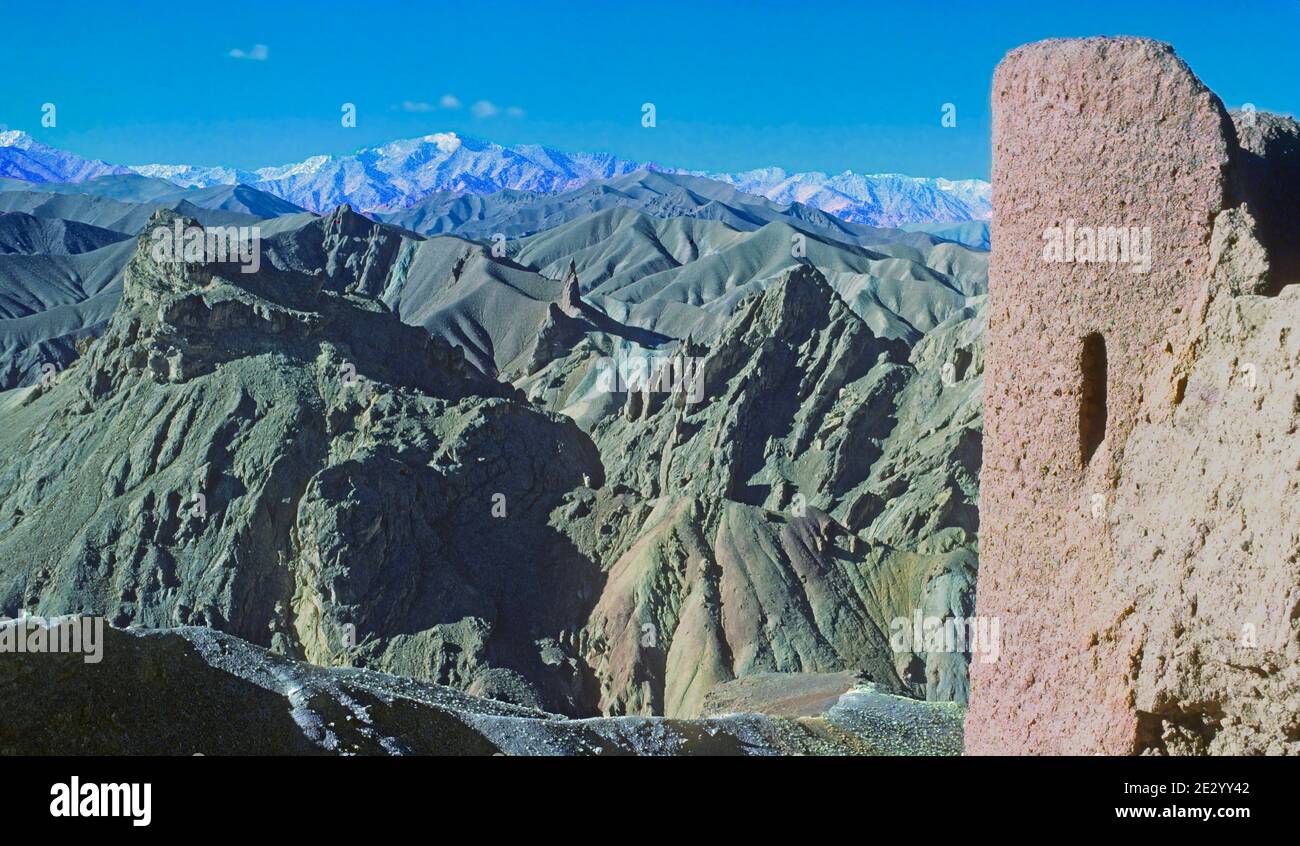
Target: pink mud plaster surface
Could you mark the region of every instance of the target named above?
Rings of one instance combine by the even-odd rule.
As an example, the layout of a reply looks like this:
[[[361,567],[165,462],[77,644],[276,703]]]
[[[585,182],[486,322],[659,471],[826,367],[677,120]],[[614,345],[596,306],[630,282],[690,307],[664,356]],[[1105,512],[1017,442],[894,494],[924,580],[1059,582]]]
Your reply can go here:
[[[972,691],[965,745],[970,754],[1122,754],[1135,752],[1139,728],[1134,688],[1143,646],[1133,598],[1113,589],[1115,549],[1108,527],[1127,438],[1149,407],[1171,407],[1173,400],[1146,394],[1187,350],[1204,307],[1211,226],[1224,204],[1232,127],[1222,106],[1168,46],[1143,39],[1094,39],[1038,42],[1015,50],[1000,63],[993,81],[993,232],[985,389],[984,460],[981,479],[981,540],[977,614],[1001,619],[1002,647],[997,663],[971,663]],[[1048,262],[1043,255],[1045,230],[1068,222],[1082,227],[1150,227],[1150,269],[1138,274],[1129,264]],[[1084,339],[1095,332],[1105,340],[1105,437],[1086,462],[1080,447],[1080,409],[1084,394],[1081,358]]]

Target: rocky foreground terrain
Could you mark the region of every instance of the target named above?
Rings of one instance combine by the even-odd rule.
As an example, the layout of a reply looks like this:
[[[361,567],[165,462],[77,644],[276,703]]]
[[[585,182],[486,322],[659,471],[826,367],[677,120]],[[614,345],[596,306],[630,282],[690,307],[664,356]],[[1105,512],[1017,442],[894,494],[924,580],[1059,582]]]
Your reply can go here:
[[[456,689],[367,670],[320,667],[288,659],[211,629],[190,627],[155,631],[106,629],[101,665],[85,665],[80,655],[6,655],[0,682],[0,754],[319,755],[959,755],[964,708],[952,703],[928,703],[885,693],[848,675],[795,677],[744,701],[746,714],[725,706],[695,720],[629,716],[573,719],[465,694]],[[791,713],[779,692],[788,686],[816,686],[824,697]]]

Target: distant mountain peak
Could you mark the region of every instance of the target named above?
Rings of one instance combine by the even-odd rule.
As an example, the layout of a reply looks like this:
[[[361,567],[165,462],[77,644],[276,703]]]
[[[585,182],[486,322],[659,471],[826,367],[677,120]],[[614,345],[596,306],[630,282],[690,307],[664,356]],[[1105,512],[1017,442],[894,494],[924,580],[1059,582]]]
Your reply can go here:
[[[90,159],[49,146],[21,130],[8,130],[0,133],[0,177],[19,179],[34,183],[65,182],[79,182],[109,174],[129,173],[128,169],[108,164],[102,161]]]
[[[9,130],[0,133],[0,147],[16,147],[24,149],[28,148],[35,142],[28,133],[18,130]]]

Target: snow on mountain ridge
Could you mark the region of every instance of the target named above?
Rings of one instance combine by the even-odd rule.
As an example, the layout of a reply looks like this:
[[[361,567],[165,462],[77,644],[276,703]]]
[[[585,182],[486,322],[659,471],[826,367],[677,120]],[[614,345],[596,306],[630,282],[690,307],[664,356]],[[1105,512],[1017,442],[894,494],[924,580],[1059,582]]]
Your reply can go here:
[[[74,182],[110,173],[134,173],[165,179],[185,188],[200,188],[243,183],[322,214],[346,203],[361,212],[401,210],[434,193],[489,194],[506,189],[552,194],[577,188],[593,180],[615,178],[641,169],[705,177],[778,203],[802,203],[854,223],[889,226],[923,222],[989,219],[991,207],[989,183],[975,179],[918,178],[895,173],[858,174],[848,170],[835,174],[813,171],[791,173],[777,166],[730,173],[694,171],[629,160],[606,153],[570,153],[535,144],[505,146],[448,132],[392,141],[343,156],[316,155],[298,162],[249,170],[220,166],[150,164],[121,168],[56,150],[17,130],[0,133],[0,174],[38,182]]]
[[[0,133],[0,177],[19,179],[36,183],[59,182],[79,182],[105,175],[129,173],[128,169],[108,164],[102,161],[85,158],[42,143],[25,132],[18,130],[8,130]]]
[[[9,130],[0,133],[0,147],[15,147],[21,149],[26,149],[30,147],[34,140],[26,133],[19,130]]]
[[[931,221],[984,220],[991,216],[990,184],[981,180],[950,180],[939,178],[918,178],[896,173],[856,174],[850,170],[834,175],[814,171],[790,174],[780,168],[764,168],[732,174],[700,172],[692,174],[724,182],[742,191],[782,203],[799,202],[833,214],[849,222],[885,226]]]
[[[569,154],[536,145],[507,147],[451,133],[436,133],[412,139],[401,139],[361,149],[346,157],[316,156],[300,162],[258,169],[250,172],[218,167],[206,168],[146,164],[132,168],[135,172],[162,177],[189,187],[204,187],[241,181],[311,210],[326,212],[346,202],[361,211],[403,208],[439,190],[469,194],[485,194],[508,188],[549,193],[578,187],[593,179],[608,178],[635,171],[646,165],[605,154]]]
[[[186,188],[205,188],[217,185],[242,183],[252,185],[258,178],[256,173],[233,168],[183,165],[145,165],[128,167],[130,171],[145,176],[164,179]]]

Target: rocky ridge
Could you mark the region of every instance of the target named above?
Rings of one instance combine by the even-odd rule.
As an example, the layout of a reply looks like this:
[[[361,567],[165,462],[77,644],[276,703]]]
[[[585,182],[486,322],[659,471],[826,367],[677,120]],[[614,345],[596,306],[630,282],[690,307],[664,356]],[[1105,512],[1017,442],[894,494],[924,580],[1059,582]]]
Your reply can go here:
[[[20,391],[6,411],[5,462],[0,471],[0,545],[6,560],[28,563],[5,571],[0,587],[0,607],[9,612],[102,612],[118,625],[206,625],[327,665],[339,656],[488,692],[517,688],[558,710],[575,710],[579,682],[567,669],[547,670],[537,638],[577,625],[584,596],[594,591],[595,572],[579,559],[533,554],[556,543],[544,521],[565,490],[603,476],[598,454],[588,438],[568,420],[532,409],[466,363],[459,350],[399,321],[374,299],[329,290],[330,275],[271,271],[246,276],[235,266],[157,263],[142,244],[127,268],[122,301],[104,333],[57,380]],[[497,494],[515,518],[508,532],[491,515]]]
[[[297,662],[211,629],[191,627],[156,631],[105,629],[102,664],[86,665],[80,655],[9,654],[0,665],[0,753],[86,755],[599,755],[606,756],[959,754],[962,709],[956,705],[919,703],[855,685],[809,716],[771,717],[756,713],[718,715],[691,721],[650,717],[619,717],[573,720],[529,708],[473,697],[451,688],[367,670],[319,667]]]

